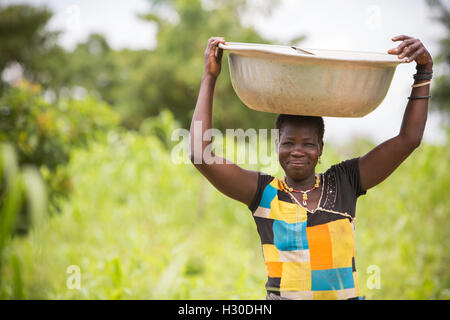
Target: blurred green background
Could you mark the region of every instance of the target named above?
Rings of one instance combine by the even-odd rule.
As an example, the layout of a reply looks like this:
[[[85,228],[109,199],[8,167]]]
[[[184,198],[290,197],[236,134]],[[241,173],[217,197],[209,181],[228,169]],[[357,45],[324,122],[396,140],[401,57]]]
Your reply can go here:
[[[264,299],[266,275],[257,232],[249,210],[244,205],[227,198],[212,187],[185,157],[182,163],[174,162],[172,133],[178,128],[189,128],[203,70],[203,53],[207,38],[218,33],[234,41],[268,43],[254,28],[242,25],[237,17],[248,5],[245,0],[212,1],[213,6],[205,8],[200,1],[164,1],[152,0],[150,11],[139,14],[140,19],[158,24],[157,47],[153,50],[112,49],[102,34],[93,34],[73,50],[68,50],[58,44],[59,33],[46,28],[53,13],[46,7],[13,4],[0,6],[0,103],[0,299]],[[358,200],[356,226],[356,262],[362,294],[369,299],[450,299],[449,235],[446,223],[450,217],[449,183],[450,179],[450,160],[448,119],[450,114],[450,74],[444,73],[434,80],[431,112],[438,113],[442,118],[447,143],[438,145],[423,143],[390,178]],[[255,112],[243,106],[231,87],[228,66],[225,61],[215,95],[215,104],[228,107],[214,109],[214,126],[223,131],[227,128],[273,128],[275,115]],[[375,146],[370,140],[356,139],[343,145],[326,145],[320,173],[339,161],[363,154]],[[450,64],[450,35],[442,36],[440,53],[434,61],[447,71]],[[431,8],[438,9],[440,22],[450,31],[450,14],[440,1],[426,1]],[[281,167],[244,164],[246,168],[282,176]],[[380,272],[380,288],[371,286],[374,265]],[[178,14],[178,20],[168,19],[163,8],[169,8]],[[24,74],[17,80],[8,76],[16,67]],[[237,154],[245,152],[246,144],[236,143]],[[297,35],[290,42],[300,43],[304,35]],[[273,163],[277,164],[277,155],[273,152]],[[277,4],[272,0],[265,9]]]

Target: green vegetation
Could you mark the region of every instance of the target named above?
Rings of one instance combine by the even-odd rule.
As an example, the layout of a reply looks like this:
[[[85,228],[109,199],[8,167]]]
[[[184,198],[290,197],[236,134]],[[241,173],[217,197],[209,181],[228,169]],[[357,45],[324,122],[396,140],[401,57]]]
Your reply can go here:
[[[10,262],[12,267],[12,281],[14,296],[19,299],[24,297],[22,275],[20,259],[16,254],[5,255],[5,251],[11,239],[18,213],[26,203],[25,209],[34,226],[39,227],[44,221],[46,210],[46,198],[44,182],[36,169],[29,166],[19,167],[14,149],[10,144],[0,144],[0,184],[0,270],[0,285],[3,289],[2,283],[3,277],[2,269],[5,263]],[[0,290],[2,296],[4,296],[4,292]]]
[[[0,299],[264,299],[266,274],[256,228],[247,207],[222,195],[196,170],[185,154],[184,163],[175,163],[172,152],[177,144],[171,137],[176,128],[187,128],[192,116],[203,66],[203,54],[207,38],[213,35],[225,36],[230,41],[268,42],[252,28],[242,26],[238,16],[250,8],[246,0],[219,1],[151,0],[151,10],[139,16],[158,26],[157,47],[153,50],[112,50],[102,35],[94,34],[70,52],[57,45],[58,33],[47,31],[46,26],[52,14],[48,9],[20,5],[0,6],[0,71],[19,65],[25,78],[18,81],[0,82]],[[356,225],[356,264],[362,294],[371,299],[450,299],[449,248],[447,221],[450,217],[449,180],[450,151],[447,145],[429,145],[423,144],[390,178],[358,200]],[[224,128],[272,128],[275,116],[256,112],[242,106],[231,87],[228,66],[224,60],[224,68],[216,90],[214,125],[224,132]],[[319,172],[342,160],[363,154],[374,147],[370,142],[357,140],[341,147],[326,145]],[[272,165],[246,165],[242,167],[282,176],[276,156],[273,152]],[[445,74],[436,90],[440,110],[446,110],[449,100]],[[373,266],[380,271],[380,289],[370,289]],[[235,155],[252,152],[248,145],[238,143],[232,146]],[[277,1],[269,1],[264,10],[274,7]],[[438,7],[440,1],[429,1]]]
[[[440,51],[434,61],[438,63],[446,68],[450,67],[450,8],[447,3],[441,0],[427,0],[427,2],[434,11],[436,19],[445,26],[446,33],[440,41]],[[447,117],[445,120],[448,121],[448,116],[450,114],[450,77],[448,72],[435,77],[432,91],[434,106],[443,112]]]
[[[25,238],[16,238],[6,251],[7,263],[2,277],[4,298],[81,299],[264,299],[265,270],[257,234],[250,212],[244,205],[227,198],[210,186],[191,164],[174,164],[160,140],[153,136],[143,136],[137,133],[111,131],[102,141],[92,142],[87,149],[74,149],[68,169],[73,181],[73,191],[69,199],[61,204],[61,213],[34,230]],[[423,145],[385,182],[360,198],[357,210],[356,237],[357,265],[362,293],[369,298],[382,299],[448,299],[450,280],[447,270],[449,245],[446,222],[449,217],[449,200],[446,196],[450,179],[446,166],[450,159],[450,152],[446,147]],[[366,271],[371,264],[381,269],[381,288],[370,290],[365,286],[369,275]],[[72,265],[80,266],[81,286],[79,290],[68,288],[66,283],[69,276],[66,269]],[[340,160],[340,155],[331,148],[326,149],[322,169]],[[14,280],[16,260],[11,258],[20,257],[22,266],[20,288]],[[271,174],[280,174],[279,168]],[[259,169],[247,164],[247,168]]]
[[[80,43],[71,51],[66,50],[57,44],[59,33],[47,31],[46,26],[52,14],[46,7],[38,8],[22,5],[0,6],[0,70],[19,62],[26,78],[38,83],[55,99],[70,97],[82,88],[99,97],[112,106],[121,115],[121,123],[128,128],[137,129],[146,118],[158,115],[162,109],[169,109],[184,128],[189,127],[198,92],[203,66],[203,55],[208,38],[214,35],[224,36],[228,41],[269,43],[268,39],[264,39],[251,27],[244,27],[239,18],[246,10],[263,11],[275,6],[277,1],[271,0],[258,7],[252,7],[244,0],[234,0],[228,1],[210,0],[207,7],[199,0],[172,0],[168,1],[150,0],[150,11],[138,15],[141,19],[157,26],[157,47],[153,50],[113,50],[101,34],[91,34],[85,42]],[[230,84],[228,65],[224,63],[221,79],[218,83],[216,100],[218,107],[215,116],[215,125],[221,129],[233,127],[247,127],[264,128],[272,125],[272,118],[269,114],[261,113],[255,114],[243,106]],[[0,93],[5,86],[0,81]],[[15,36],[10,37],[13,29]],[[297,37],[294,42],[303,37]]]
[[[71,179],[65,167],[69,159],[69,153],[73,148],[85,146],[88,140],[94,140],[105,132],[117,126],[120,117],[105,103],[91,96],[87,96],[82,99],[68,98],[59,100],[55,103],[51,104],[46,101],[41,91],[40,86],[23,81],[15,87],[8,87],[0,98],[0,143],[8,143],[13,146],[18,158],[18,164],[32,166],[39,170],[47,187],[50,205],[57,208],[57,198],[65,197],[72,189]],[[32,221],[23,206],[16,222],[16,232],[26,232]]]

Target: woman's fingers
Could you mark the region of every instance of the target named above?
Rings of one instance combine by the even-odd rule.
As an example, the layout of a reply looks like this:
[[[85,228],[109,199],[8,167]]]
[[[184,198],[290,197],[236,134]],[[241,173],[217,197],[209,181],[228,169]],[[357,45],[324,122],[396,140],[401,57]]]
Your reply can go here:
[[[207,47],[204,54],[205,56],[205,71],[209,74],[217,77],[219,75],[221,67],[221,61],[223,53],[223,50],[218,47],[219,43],[225,43],[225,38],[221,37],[210,37],[208,41]]]
[[[412,41],[413,40],[411,37],[403,35],[398,35],[400,36],[396,36],[391,39],[394,42],[399,41],[403,41],[398,47],[390,49],[389,52],[391,52],[394,54],[398,54],[396,53],[401,52],[402,48]]]
[[[410,37],[406,38],[405,38],[400,45],[395,48],[390,49],[388,52],[388,53],[395,54],[401,54],[405,47],[407,47],[414,43],[417,39],[414,39]],[[392,38],[394,42],[395,41],[399,41],[403,39],[404,38]],[[400,36],[403,37],[405,36]]]
[[[410,36],[402,35],[398,35],[400,36],[396,36],[392,38],[392,41],[406,40],[411,38]]]
[[[222,49],[218,47],[217,48],[216,56],[219,62],[220,61],[222,60],[223,53],[223,49]]]
[[[208,45],[209,47],[213,47],[218,45],[218,43],[225,43],[225,39],[222,37],[213,37],[208,40]]]
[[[215,55],[219,62],[220,61],[221,61],[223,53],[223,49],[222,49],[217,46],[221,43],[225,44],[225,39],[222,37],[218,37],[214,43],[215,51]]]
[[[388,53],[398,55],[399,59],[407,58],[406,62],[416,61],[419,64],[424,64],[432,60],[432,59],[428,52],[420,40],[415,38],[403,35],[392,37],[392,41],[402,41],[399,46],[388,50]]]
[[[405,47],[401,54],[399,56],[401,59],[406,57],[407,59],[408,64],[409,62],[414,61],[420,56],[427,52],[425,48],[419,39],[413,39],[416,40],[409,45],[410,46]]]
[[[396,48],[391,48],[393,49],[389,49],[388,52],[390,54],[398,54],[399,50]]]
[[[405,46],[403,52],[401,53],[399,57],[402,58],[411,56],[411,54],[418,50],[421,46],[422,44],[419,42],[421,41],[418,41],[406,47]]]
[[[413,61],[417,59],[418,64],[427,64],[425,63],[429,61],[428,60],[427,58],[424,54],[426,53],[426,49],[425,48],[421,48],[413,54],[408,60],[408,62],[411,61]]]
[[[417,39],[405,35],[401,35],[392,38],[392,41],[396,42],[397,41],[403,41],[395,48],[393,48],[389,50],[388,51],[389,54],[393,54],[397,55],[399,59],[404,59],[402,58],[407,57],[414,53],[421,45],[421,42]],[[408,59],[408,62],[413,61],[410,59]]]
[[[225,39],[222,37],[212,37],[208,39],[207,49],[218,45],[218,43],[225,43]]]
[[[216,54],[216,48],[217,48],[219,43],[224,43],[225,45],[225,39],[222,37],[213,37],[209,39],[208,42],[207,48],[205,54],[206,52],[208,56],[212,56],[213,55],[218,57]]]
[[[405,48],[406,48],[414,44],[416,39],[408,39],[406,40],[405,40],[396,48],[400,51],[398,52],[403,52]]]
[[[224,41],[226,40],[222,37],[212,37],[208,40],[208,44],[211,44],[218,41]]]

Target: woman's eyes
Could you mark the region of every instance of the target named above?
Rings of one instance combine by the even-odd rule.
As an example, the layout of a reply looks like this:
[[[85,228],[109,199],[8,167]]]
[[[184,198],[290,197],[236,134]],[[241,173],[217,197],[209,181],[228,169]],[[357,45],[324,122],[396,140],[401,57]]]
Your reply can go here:
[[[311,147],[315,147],[316,145],[312,143],[306,143],[302,145],[305,145],[303,146]],[[286,142],[282,143],[282,145],[294,145],[294,143],[292,142]]]

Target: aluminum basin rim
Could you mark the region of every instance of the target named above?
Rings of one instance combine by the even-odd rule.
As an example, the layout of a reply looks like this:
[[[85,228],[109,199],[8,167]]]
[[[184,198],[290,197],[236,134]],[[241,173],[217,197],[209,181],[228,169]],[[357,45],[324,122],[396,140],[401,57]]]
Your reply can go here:
[[[297,58],[301,59],[322,60],[356,63],[392,64],[397,65],[402,63],[406,63],[407,58],[399,59],[395,56],[388,54],[377,52],[354,51],[346,50],[312,49],[314,48],[302,48],[317,54],[312,55],[296,51],[289,46],[275,45],[250,43],[228,42],[226,45],[219,43],[219,47],[230,52],[235,54],[250,53],[254,52],[255,53],[271,54],[275,56],[284,56]],[[354,54],[361,55],[361,57],[354,57],[350,58],[340,57],[320,56],[320,52],[327,52],[332,53],[334,52],[344,54]],[[372,59],[364,58],[363,55],[370,55]],[[286,50],[286,52],[274,51],[277,49],[281,49]],[[376,59],[375,56],[385,57],[383,59]]]

